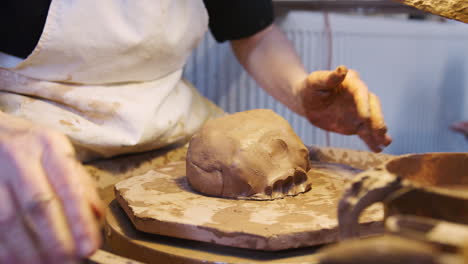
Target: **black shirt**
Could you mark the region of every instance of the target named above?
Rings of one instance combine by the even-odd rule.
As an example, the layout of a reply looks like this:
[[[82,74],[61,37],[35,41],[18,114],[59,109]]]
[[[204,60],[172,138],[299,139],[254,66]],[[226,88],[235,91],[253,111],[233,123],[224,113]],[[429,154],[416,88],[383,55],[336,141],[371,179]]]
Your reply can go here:
[[[273,8],[271,0],[203,0],[208,11],[209,17],[209,26],[212,33],[216,40],[220,42],[228,40],[232,40],[244,38],[253,35],[271,25],[273,21]]]
[[[12,55],[22,58],[26,58],[32,52],[40,38],[45,24],[49,7],[52,0],[2,0],[0,7],[0,51]],[[272,24],[273,20],[273,9],[271,0],[204,0],[209,16],[209,26],[212,33],[216,40],[220,42],[238,39],[250,36],[262,30]]]

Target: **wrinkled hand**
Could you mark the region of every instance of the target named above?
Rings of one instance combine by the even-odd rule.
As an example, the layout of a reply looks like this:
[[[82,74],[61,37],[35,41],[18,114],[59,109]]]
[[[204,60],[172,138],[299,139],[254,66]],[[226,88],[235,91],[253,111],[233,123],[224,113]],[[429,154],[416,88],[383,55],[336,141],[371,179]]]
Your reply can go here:
[[[27,121],[0,113],[0,263],[69,263],[89,255],[100,246],[100,235],[97,218],[102,217],[102,206],[93,182],[82,166],[75,158],[73,148],[65,136],[56,132],[36,126]]]
[[[391,138],[387,135],[387,130],[381,109],[380,101],[376,95],[370,92],[365,84],[359,77],[358,73],[352,70],[348,70],[345,66],[339,66],[333,71],[318,71],[311,73],[305,81],[300,85],[299,94],[301,98],[304,114],[312,124],[326,130],[347,135],[352,135],[357,134],[369,147],[373,152],[380,152],[383,148],[391,143]]]

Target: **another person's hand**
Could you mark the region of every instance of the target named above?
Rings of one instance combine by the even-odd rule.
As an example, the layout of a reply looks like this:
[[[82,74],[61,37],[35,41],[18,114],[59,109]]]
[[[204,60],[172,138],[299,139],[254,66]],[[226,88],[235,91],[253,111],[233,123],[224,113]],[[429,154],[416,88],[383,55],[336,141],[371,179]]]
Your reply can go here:
[[[462,122],[458,122],[454,123],[449,127],[454,131],[460,133],[466,137],[467,140],[468,138],[468,121],[464,121]]]
[[[100,246],[100,233],[97,218],[102,217],[103,208],[95,188],[94,183],[83,167],[75,158],[73,149],[68,139],[60,133],[39,127],[27,121],[0,113],[0,263],[69,263],[89,255]]]
[[[380,102],[377,96],[369,91],[366,85],[359,77],[358,73],[352,70],[348,70],[345,66],[340,66],[333,71],[318,71],[311,73],[305,81],[300,86],[298,92],[301,98],[304,113],[311,123],[318,127],[330,131],[348,135],[352,135],[357,134],[369,147],[372,151],[379,152],[391,143],[391,139],[387,132],[387,128],[382,114]]]

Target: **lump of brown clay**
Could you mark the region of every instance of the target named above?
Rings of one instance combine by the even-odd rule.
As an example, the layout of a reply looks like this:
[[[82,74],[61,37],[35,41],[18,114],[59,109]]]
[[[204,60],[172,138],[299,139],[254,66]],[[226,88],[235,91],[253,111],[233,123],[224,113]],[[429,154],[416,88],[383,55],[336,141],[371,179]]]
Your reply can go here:
[[[310,168],[308,153],[307,149],[287,121],[270,110],[262,109],[257,109],[225,116],[209,121],[191,139],[187,155],[187,160],[186,172],[188,181],[193,189],[206,195],[240,199],[271,200],[299,194],[310,190],[311,183],[307,173]]]

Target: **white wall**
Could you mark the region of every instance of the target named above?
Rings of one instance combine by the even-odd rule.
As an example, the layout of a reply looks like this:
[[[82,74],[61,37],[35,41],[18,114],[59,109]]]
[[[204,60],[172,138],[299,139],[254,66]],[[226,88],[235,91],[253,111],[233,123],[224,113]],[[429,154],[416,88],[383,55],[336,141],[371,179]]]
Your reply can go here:
[[[369,88],[381,98],[385,117],[394,142],[385,152],[396,154],[415,152],[450,151],[468,151],[468,142],[463,137],[448,130],[448,125],[455,121],[468,119],[468,25],[460,23],[444,23],[398,20],[386,18],[349,16],[336,14],[331,14],[330,18],[333,35],[333,66],[344,64],[359,71],[363,80],[368,84]],[[190,60],[185,71],[185,76],[194,83],[203,94],[229,112],[241,111],[254,108],[271,108],[289,120],[306,144],[325,145],[325,133],[313,127],[304,119],[294,114],[263,92],[241,68],[233,57],[228,44],[217,44],[208,33],[204,40]],[[311,12],[291,12],[285,17],[278,20],[278,24],[282,27],[296,47],[306,66],[311,71],[326,68],[327,44],[324,32],[323,14]],[[331,146],[359,149],[367,149],[358,138],[331,134]]]

